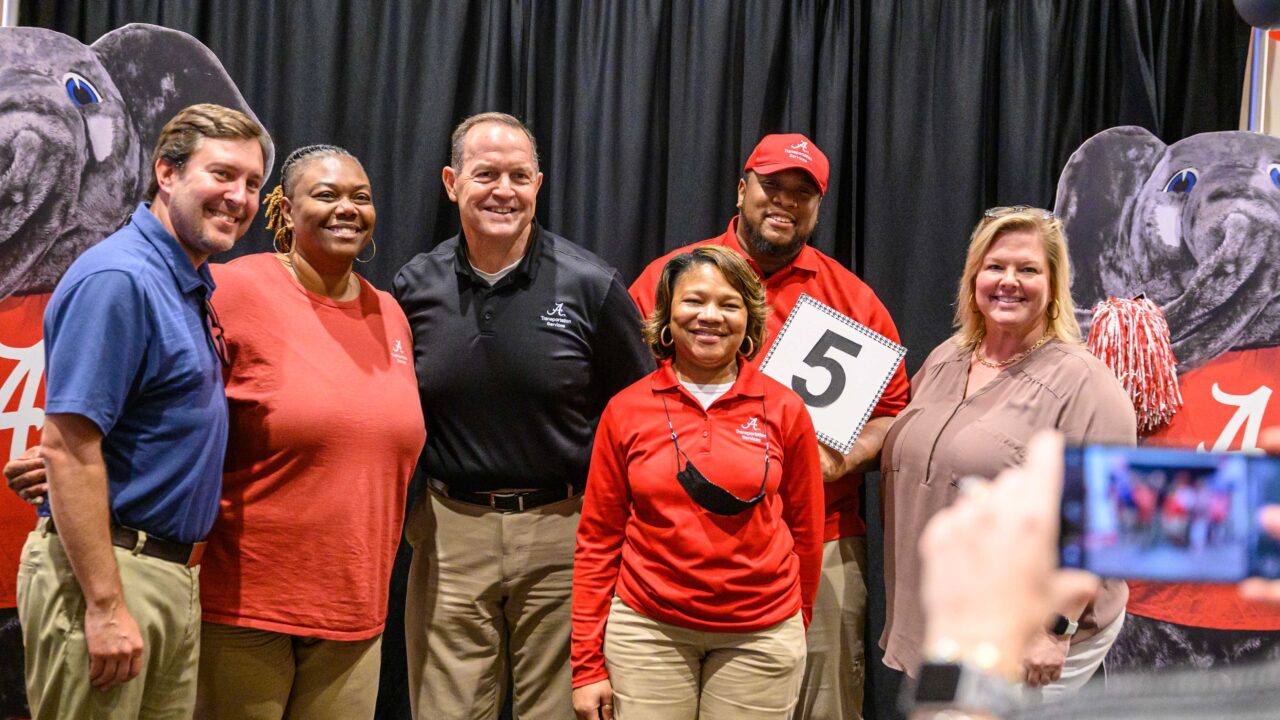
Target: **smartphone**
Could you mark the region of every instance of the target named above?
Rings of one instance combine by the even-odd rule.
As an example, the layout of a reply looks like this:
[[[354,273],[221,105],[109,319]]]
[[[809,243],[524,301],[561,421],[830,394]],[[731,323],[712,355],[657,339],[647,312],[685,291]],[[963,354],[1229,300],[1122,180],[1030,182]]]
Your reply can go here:
[[[1104,577],[1166,581],[1228,583],[1252,577],[1280,578],[1280,542],[1260,530],[1257,511],[1264,504],[1280,504],[1280,458],[1234,453],[1199,452],[1188,449],[1092,445],[1064,450],[1064,486],[1061,514],[1060,559],[1063,567],[1084,569]]]

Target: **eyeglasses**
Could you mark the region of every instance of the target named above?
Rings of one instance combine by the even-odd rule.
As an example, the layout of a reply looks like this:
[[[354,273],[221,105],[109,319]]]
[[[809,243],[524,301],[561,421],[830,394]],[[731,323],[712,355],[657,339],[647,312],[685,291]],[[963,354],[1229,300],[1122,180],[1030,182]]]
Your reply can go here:
[[[216,311],[207,296],[204,300],[204,306],[207,323],[208,336],[223,366],[227,368],[231,365],[224,336],[224,330],[219,320]]]
[[[1038,218],[1042,220],[1050,220],[1055,217],[1054,213],[1030,206],[1024,205],[1015,205],[1013,206],[999,206],[988,209],[983,213],[984,217],[984,222],[1009,215],[1029,211],[1039,211],[1042,213]]]

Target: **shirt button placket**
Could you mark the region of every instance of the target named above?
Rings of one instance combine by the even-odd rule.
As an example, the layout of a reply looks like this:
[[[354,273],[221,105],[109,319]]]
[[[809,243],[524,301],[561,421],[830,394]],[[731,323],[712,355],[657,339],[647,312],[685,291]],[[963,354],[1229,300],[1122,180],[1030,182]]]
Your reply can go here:
[[[486,304],[483,309],[482,314],[482,326],[484,330],[492,330],[493,320],[495,313],[493,307],[490,305]]]

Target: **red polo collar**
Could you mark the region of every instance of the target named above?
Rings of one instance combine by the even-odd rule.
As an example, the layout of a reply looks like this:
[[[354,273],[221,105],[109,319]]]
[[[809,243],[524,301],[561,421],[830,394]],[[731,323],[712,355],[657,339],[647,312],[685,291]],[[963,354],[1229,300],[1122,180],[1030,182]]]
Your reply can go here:
[[[764,384],[762,376],[752,364],[743,362],[739,358],[738,363],[738,375],[733,385],[724,397],[738,396],[763,398],[764,394]],[[658,369],[651,376],[652,386],[655,392],[667,392],[678,389],[684,390],[682,382],[676,377],[671,360],[660,361]]]

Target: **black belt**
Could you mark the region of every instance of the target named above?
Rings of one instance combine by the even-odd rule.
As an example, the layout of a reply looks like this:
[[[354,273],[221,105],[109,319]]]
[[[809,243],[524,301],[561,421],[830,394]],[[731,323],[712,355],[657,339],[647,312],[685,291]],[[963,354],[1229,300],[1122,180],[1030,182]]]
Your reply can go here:
[[[200,564],[207,542],[181,543],[165,539],[161,537],[123,526],[113,525],[111,528],[112,544],[123,549],[140,554],[183,565],[189,568]],[[46,532],[57,534],[53,518],[43,518],[43,527]]]
[[[521,512],[575,497],[583,491],[570,484],[558,488],[513,492],[470,492],[451,488],[443,482],[434,478],[428,478],[427,482],[431,489],[448,498],[470,504],[505,512]]]

